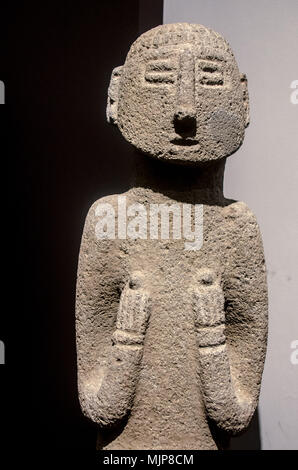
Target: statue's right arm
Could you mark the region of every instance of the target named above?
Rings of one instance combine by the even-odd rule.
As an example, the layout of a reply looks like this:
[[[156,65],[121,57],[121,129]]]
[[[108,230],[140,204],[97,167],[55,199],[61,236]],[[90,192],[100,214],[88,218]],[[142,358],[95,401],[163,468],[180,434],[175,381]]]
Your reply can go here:
[[[76,314],[77,353],[78,367],[78,384],[80,404],[84,414],[93,421],[103,426],[111,425],[124,417],[132,406],[143,351],[144,337],[149,314],[148,301],[148,295],[142,287],[141,275],[128,276],[122,263],[117,254],[115,240],[109,240],[97,239],[95,234],[96,218],[95,213],[96,203],[91,208],[86,219],[80,250],[77,283]],[[118,288],[123,285],[120,297]]]

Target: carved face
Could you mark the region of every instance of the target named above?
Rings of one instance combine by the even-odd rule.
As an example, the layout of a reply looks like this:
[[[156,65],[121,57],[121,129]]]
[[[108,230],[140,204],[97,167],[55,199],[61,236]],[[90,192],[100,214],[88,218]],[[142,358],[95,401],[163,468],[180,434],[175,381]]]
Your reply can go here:
[[[242,143],[247,122],[247,98],[245,77],[240,76],[234,56],[224,48],[215,47],[210,39],[200,41],[198,36],[195,41],[182,41],[178,44],[167,43],[154,48],[151,43],[147,46],[131,48],[119,79],[117,115],[117,124],[124,137],[138,149],[157,158],[183,162],[201,162],[220,159],[229,155],[236,151]]]

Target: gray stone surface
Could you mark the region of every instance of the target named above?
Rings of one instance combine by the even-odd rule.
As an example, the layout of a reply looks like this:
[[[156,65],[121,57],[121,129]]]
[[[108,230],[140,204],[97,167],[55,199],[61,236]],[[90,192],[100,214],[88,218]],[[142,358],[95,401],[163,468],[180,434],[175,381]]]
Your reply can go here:
[[[265,356],[267,333],[267,292],[265,266],[261,235],[254,215],[244,203],[225,199],[223,192],[224,160],[241,146],[249,117],[246,75],[240,74],[230,47],[220,35],[202,26],[183,23],[159,26],[139,37],[131,47],[124,66],[113,70],[108,96],[107,120],[118,126],[123,135],[135,148],[135,172],[130,190],[124,194],[128,209],[149,214],[154,204],[183,208],[184,204],[203,206],[203,243],[199,250],[186,250],[184,237],[153,238],[149,229],[135,234],[135,238],[119,236],[120,213],[118,195],[112,195],[95,202],[87,215],[81,246],[78,271],[76,316],[79,396],[83,413],[99,426],[98,448],[113,449],[216,449],[225,447],[227,436],[246,430],[257,405]],[[104,206],[115,214],[116,237],[98,238],[99,210]]]

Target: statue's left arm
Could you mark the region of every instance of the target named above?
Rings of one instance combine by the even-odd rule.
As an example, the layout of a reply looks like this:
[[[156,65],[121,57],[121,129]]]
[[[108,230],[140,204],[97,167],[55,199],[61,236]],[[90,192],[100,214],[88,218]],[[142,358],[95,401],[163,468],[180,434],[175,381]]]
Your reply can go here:
[[[235,203],[226,209],[226,225],[228,232],[228,244],[225,271],[222,277],[203,271],[194,294],[195,328],[199,354],[199,375],[207,414],[219,427],[230,433],[235,434],[247,428],[257,406],[266,351],[267,335],[267,288],[264,256],[261,235],[255,218],[244,203]]]

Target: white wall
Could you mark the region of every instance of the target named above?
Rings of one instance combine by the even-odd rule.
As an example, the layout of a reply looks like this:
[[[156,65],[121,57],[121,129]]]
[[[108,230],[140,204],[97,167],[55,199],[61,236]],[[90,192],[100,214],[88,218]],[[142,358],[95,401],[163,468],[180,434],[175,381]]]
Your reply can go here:
[[[251,112],[251,123],[246,132],[246,139],[241,149],[228,160],[225,181],[225,196],[245,201],[257,216],[263,237],[268,274],[270,309],[268,350],[263,379],[259,411],[260,415],[262,449],[298,449],[298,370],[297,355],[291,347],[291,343],[298,338],[298,211],[297,207],[298,175],[298,109],[291,83],[298,79],[298,0],[164,0],[164,23],[185,22],[199,23],[212,28],[223,35],[229,42],[234,52],[241,71],[247,73],[250,96]]]

